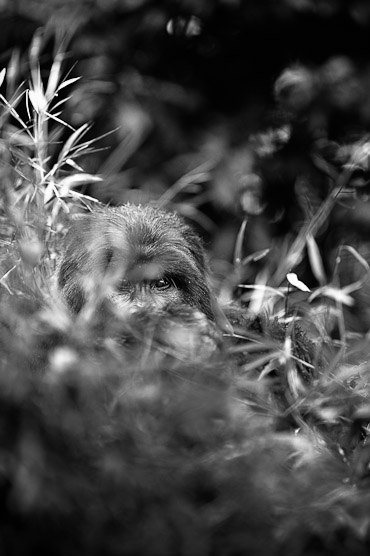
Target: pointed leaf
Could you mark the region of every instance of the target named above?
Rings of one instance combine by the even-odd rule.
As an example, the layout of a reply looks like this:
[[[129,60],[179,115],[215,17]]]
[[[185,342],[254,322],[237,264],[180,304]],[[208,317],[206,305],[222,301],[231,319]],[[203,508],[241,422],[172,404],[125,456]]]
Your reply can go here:
[[[5,78],[6,72],[6,68],[3,68],[0,73],[0,87],[3,83]]]
[[[309,292],[311,291],[303,282],[299,280],[297,274],[293,273],[287,273],[286,277],[289,283],[298,289],[304,292]]]
[[[55,95],[57,91],[58,84],[60,79],[60,73],[62,61],[62,57],[60,53],[56,55],[51,68],[50,71],[45,95],[49,103]]]
[[[68,153],[72,147],[79,139],[81,137],[86,133],[90,126],[90,124],[86,123],[72,133],[65,143],[61,152],[58,158],[60,162]]]
[[[61,192],[61,196],[65,196],[71,188],[75,187],[89,183],[93,183],[102,181],[102,177],[92,175],[92,174],[85,173],[83,174],[74,174],[63,179],[59,183],[59,188]]]
[[[246,227],[248,221],[245,217],[242,223],[237,237],[234,255],[234,264],[240,264],[242,260],[242,253],[243,249],[242,249],[245,236]]]
[[[62,82],[59,86],[57,90],[57,92],[58,92],[64,88],[76,82],[82,78],[80,77],[75,77],[77,78],[72,78]]]
[[[29,90],[28,93],[29,98],[34,109],[38,114],[46,109],[47,105],[47,101],[41,90],[35,91],[37,90]]]
[[[317,244],[314,238],[311,234],[307,234],[307,238],[306,239],[308,256],[313,274],[321,286],[326,285],[327,281],[323,264],[321,255]]]

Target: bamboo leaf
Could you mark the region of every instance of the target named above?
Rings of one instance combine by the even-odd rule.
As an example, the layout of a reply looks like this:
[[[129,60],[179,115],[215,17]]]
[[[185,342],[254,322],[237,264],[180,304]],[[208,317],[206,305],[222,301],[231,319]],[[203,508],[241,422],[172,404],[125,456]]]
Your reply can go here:
[[[82,77],[78,77],[74,78],[71,78],[67,80],[62,82],[59,86],[57,90],[57,92],[58,92],[64,88],[80,80],[81,78]]]
[[[91,125],[86,123],[72,133],[65,143],[58,158],[59,162],[63,160],[67,155],[70,151],[73,145],[87,132]]]
[[[312,235],[308,234],[306,239],[308,256],[313,274],[321,286],[326,285],[327,281],[322,259],[317,243]]]

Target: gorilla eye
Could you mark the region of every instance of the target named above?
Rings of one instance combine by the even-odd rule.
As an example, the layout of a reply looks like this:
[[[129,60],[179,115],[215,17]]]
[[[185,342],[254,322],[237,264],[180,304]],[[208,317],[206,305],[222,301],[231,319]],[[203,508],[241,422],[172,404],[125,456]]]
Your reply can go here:
[[[120,284],[119,285],[118,290],[122,292],[126,292],[130,291],[132,287],[129,281],[125,280],[121,280]]]
[[[157,290],[162,291],[169,289],[173,285],[172,281],[167,278],[163,277],[152,282],[151,286]]]

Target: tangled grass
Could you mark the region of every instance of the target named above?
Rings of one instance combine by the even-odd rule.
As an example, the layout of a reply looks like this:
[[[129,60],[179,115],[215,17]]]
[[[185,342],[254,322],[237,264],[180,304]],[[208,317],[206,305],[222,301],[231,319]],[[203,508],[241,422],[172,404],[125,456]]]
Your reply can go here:
[[[328,555],[369,554],[370,545],[370,513],[368,425],[370,420],[368,338],[347,333],[345,309],[354,290],[363,286],[362,278],[345,289],[327,282],[314,236],[331,207],[335,191],[281,257],[273,273],[261,273],[259,282],[245,288],[244,300],[261,317],[250,326],[251,316],[239,307],[229,311],[235,331],[223,337],[190,309],[171,314],[137,315],[134,319],[92,310],[73,319],[53,295],[52,278],[69,216],[97,202],[73,189],[98,177],[85,174],[77,162],[80,155],[93,149],[93,143],[83,140],[87,126],[73,131],[62,120],[60,95],[75,79],[62,79],[61,54],[56,57],[45,86],[38,65],[38,45],[36,37],[30,62],[31,76],[28,86],[15,90],[9,99],[1,95],[2,161],[0,320],[1,365],[0,412],[0,549],[2,554],[137,555]],[[289,287],[285,275],[296,265],[307,246],[312,267],[321,287],[310,293],[291,274]],[[240,240],[236,246],[235,277],[248,260],[243,260]],[[359,263],[366,278],[369,266],[354,250],[342,248]],[[304,358],[305,336],[297,338],[297,330],[304,330],[315,340]],[[55,154],[60,130],[69,133]],[[26,107],[27,121],[20,115],[22,102]],[[1,74],[5,85],[9,70]],[[339,330],[334,341],[332,329]]]

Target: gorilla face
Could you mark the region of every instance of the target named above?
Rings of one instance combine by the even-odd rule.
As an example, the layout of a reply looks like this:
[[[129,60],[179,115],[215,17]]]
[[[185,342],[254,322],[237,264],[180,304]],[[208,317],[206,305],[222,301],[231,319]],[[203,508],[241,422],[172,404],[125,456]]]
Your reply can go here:
[[[99,209],[74,221],[66,237],[66,246],[59,265],[57,276],[58,287],[70,308],[77,314],[86,303],[93,303],[103,298],[108,299],[119,308],[147,308],[160,309],[166,306],[180,304],[195,307],[201,311],[210,319],[214,319],[206,258],[201,240],[187,224],[177,215],[147,206],[126,205],[121,207]]]

